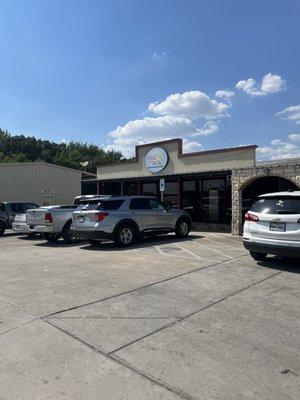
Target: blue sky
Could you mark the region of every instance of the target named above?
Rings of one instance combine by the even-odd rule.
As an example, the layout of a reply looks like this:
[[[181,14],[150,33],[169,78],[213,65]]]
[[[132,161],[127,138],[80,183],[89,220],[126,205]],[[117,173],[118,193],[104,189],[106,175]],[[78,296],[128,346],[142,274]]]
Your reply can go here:
[[[92,0],[0,0],[0,127],[13,133],[60,141],[81,140],[121,150],[128,156],[133,154],[134,144],[174,137],[183,137],[186,151],[194,151],[247,144],[257,144],[261,147],[258,153],[258,158],[274,158],[300,156],[300,55],[299,48],[300,26],[299,22],[300,4],[298,0],[275,1],[271,0]]]

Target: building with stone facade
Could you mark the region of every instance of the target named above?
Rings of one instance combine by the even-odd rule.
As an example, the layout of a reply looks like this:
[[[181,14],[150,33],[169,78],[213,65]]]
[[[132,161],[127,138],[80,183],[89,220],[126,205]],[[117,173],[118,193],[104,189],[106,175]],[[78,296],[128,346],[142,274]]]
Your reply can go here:
[[[294,159],[260,163],[256,163],[256,145],[246,146],[190,153],[183,153],[181,138],[136,146],[136,154],[133,160],[97,167],[97,194],[128,195],[152,195],[162,199],[173,206],[183,208],[191,215],[194,229],[222,229],[236,235],[242,232],[243,215],[249,208],[257,196],[264,193],[285,190],[294,190],[300,187],[300,159]],[[83,194],[91,193],[83,187]]]

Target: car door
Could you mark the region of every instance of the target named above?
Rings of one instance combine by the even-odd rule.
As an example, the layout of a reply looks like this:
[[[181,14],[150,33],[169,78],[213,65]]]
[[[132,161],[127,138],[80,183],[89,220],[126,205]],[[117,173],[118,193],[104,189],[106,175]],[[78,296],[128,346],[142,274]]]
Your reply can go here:
[[[8,219],[9,227],[11,227],[13,222],[14,222],[14,219],[17,214],[23,214],[24,212],[24,207],[23,203],[10,203],[9,206],[8,215]]]
[[[132,198],[129,205],[130,217],[135,220],[139,227],[140,231],[144,231],[151,230],[155,229],[155,212],[151,208],[149,203],[149,199],[145,198]]]
[[[156,199],[152,198],[154,199],[149,199],[150,206],[155,216],[155,229],[172,229],[174,224],[174,218],[171,212],[169,212],[163,204]]]

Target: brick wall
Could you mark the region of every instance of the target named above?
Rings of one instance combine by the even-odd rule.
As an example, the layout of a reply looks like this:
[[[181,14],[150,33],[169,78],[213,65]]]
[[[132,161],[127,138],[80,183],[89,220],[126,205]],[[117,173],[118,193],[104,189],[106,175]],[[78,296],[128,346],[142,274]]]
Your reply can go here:
[[[245,187],[254,180],[261,177],[274,176],[280,177],[288,179],[294,183],[300,188],[300,163],[290,163],[292,164],[262,166],[258,166],[249,168],[235,169],[232,172],[232,234],[237,235],[242,234],[242,192]]]

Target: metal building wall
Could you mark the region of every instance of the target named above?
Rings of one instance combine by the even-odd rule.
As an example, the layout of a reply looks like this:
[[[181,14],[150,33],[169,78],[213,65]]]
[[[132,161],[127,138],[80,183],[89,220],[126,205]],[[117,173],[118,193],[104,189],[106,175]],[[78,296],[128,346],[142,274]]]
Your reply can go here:
[[[22,163],[0,164],[0,201],[12,201],[33,202],[42,205],[46,202],[50,204],[72,204],[75,196],[81,194],[81,172],[74,170],[50,164],[37,162],[35,163]],[[41,191],[54,192],[53,198],[45,198],[41,195]]]

